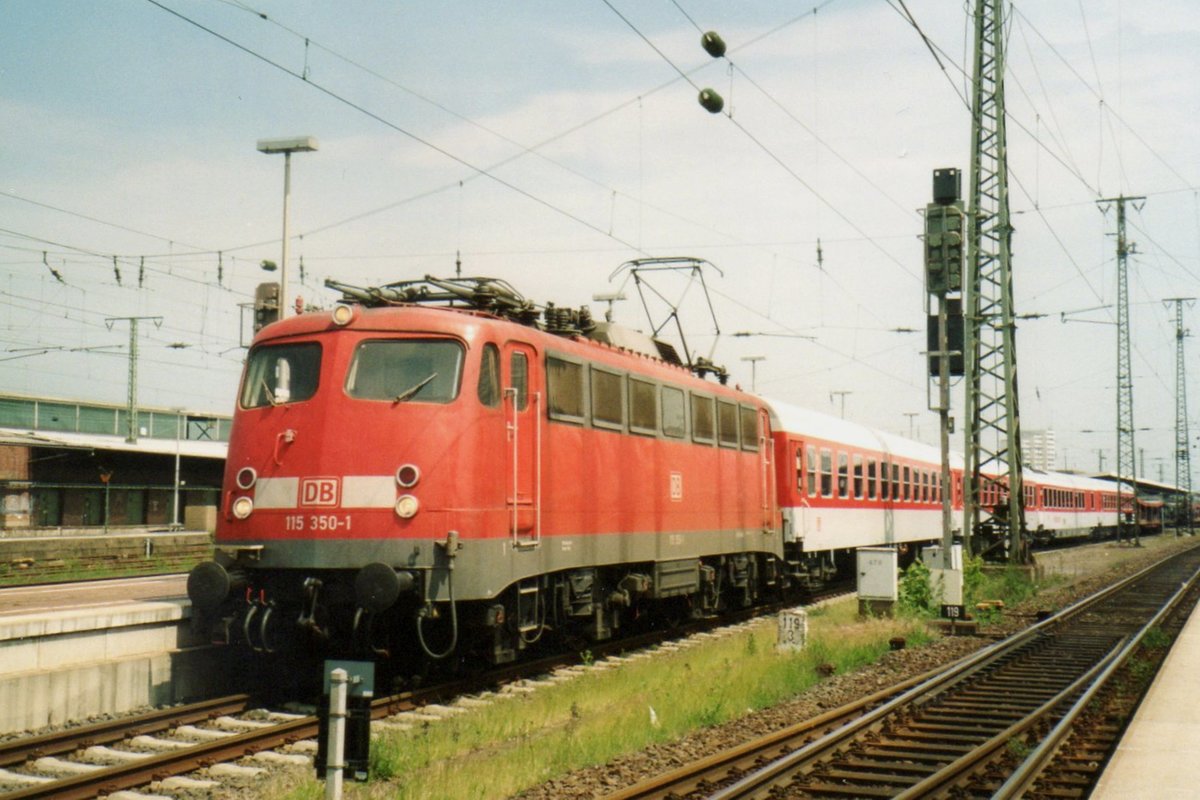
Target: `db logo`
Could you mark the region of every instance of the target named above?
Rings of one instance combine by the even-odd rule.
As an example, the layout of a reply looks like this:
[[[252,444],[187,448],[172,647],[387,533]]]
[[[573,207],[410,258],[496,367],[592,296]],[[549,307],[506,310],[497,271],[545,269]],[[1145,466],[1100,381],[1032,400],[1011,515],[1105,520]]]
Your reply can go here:
[[[323,477],[319,478],[304,478],[301,482],[301,489],[300,506],[335,507],[339,505],[339,479],[335,477]]]

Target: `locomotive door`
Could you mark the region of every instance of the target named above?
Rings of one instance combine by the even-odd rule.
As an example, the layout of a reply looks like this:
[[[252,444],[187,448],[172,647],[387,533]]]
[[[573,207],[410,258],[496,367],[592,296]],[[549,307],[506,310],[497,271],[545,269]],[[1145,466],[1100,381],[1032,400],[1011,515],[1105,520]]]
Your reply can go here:
[[[506,501],[511,536],[514,544],[532,546],[540,541],[541,467],[540,462],[542,392],[532,390],[542,384],[536,373],[538,364],[533,347],[519,342],[507,342],[502,359],[502,373],[507,440]]]
[[[759,409],[758,415],[760,475],[762,488],[761,509],[761,526],[763,531],[775,531],[777,522],[778,506],[776,492],[775,472],[773,466],[772,440],[768,412],[764,409]]]

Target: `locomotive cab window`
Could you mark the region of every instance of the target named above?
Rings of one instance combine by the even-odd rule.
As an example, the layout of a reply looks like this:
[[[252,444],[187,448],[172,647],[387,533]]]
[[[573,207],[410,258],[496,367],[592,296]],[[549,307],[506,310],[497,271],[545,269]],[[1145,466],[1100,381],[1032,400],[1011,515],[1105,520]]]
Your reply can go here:
[[[349,396],[361,399],[389,401],[393,403],[412,402],[449,403],[458,396],[464,349],[458,342],[446,340],[391,339],[362,341],[357,347],[347,375],[345,387]]]
[[[599,427],[622,430],[624,424],[623,379],[621,375],[593,367],[591,371],[591,386],[592,416],[593,424]]]
[[[683,390],[672,387],[664,386],[661,391],[662,421],[662,432],[664,436],[672,438],[684,438],[686,434],[686,422],[685,399]]]
[[[636,433],[654,436],[657,430],[657,390],[654,384],[649,383],[631,377],[628,382],[629,388],[630,430]]]
[[[499,352],[497,346],[489,343],[484,345],[481,356],[480,370],[477,388],[477,394],[481,404],[488,407],[495,407],[499,405],[500,395]]]
[[[723,401],[718,401],[718,431],[720,445],[724,447],[738,447],[739,441],[737,405]]]
[[[693,439],[698,442],[713,443],[715,439],[715,419],[714,398],[691,394],[692,426]]]
[[[551,419],[580,423],[584,423],[584,412],[583,367],[580,363],[569,362],[558,358],[548,357],[546,361],[546,374],[548,398],[548,412]]]
[[[245,408],[252,408],[303,401],[313,396],[317,390],[321,357],[321,347],[317,342],[307,343],[261,346],[250,353],[240,404]]]

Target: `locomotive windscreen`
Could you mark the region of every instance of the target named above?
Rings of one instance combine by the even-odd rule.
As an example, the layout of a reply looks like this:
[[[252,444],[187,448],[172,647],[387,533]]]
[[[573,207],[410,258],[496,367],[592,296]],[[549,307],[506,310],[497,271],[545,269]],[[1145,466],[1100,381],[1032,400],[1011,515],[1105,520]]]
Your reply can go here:
[[[409,401],[447,403],[455,399],[458,395],[464,348],[456,342],[445,340],[396,339],[392,340],[367,340],[358,345],[347,376],[345,391],[354,398],[398,402]]]
[[[241,405],[245,408],[251,408],[307,400],[317,391],[321,357],[321,345],[314,342],[306,343],[262,346],[251,352],[241,396]]]

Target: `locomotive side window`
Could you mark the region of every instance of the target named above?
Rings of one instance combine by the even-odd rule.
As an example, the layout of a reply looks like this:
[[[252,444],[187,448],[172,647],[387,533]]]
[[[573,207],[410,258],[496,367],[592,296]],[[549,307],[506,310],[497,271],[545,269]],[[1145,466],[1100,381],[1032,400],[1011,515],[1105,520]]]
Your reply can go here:
[[[492,407],[499,405],[500,397],[499,350],[494,344],[489,343],[484,345],[481,356],[480,371],[477,387],[478,398],[483,406]]]
[[[843,452],[838,452],[838,496],[842,498],[848,497],[849,488],[848,459],[847,455]]]
[[[808,496],[813,497],[817,496],[818,486],[818,465],[817,448],[809,444],[806,451],[808,480],[807,491]]]
[[[691,394],[692,425],[693,439],[700,442],[712,443],[715,438],[715,419],[714,398]]]
[[[655,385],[630,377],[629,385],[630,430],[634,432],[654,436],[657,429],[657,391]]]
[[[317,389],[321,357],[321,347],[317,342],[308,343],[262,346],[251,352],[241,397],[241,405],[246,409],[302,401],[312,397]]]
[[[528,401],[528,358],[525,353],[515,351],[511,353],[510,365],[512,388],[516,390],[515,395],[515,403],[517,411],[525,411]]]
[[[456,342],[447,340],[392,339],[363,341],[357,346],[347,377],[345,387],[348,394],[358,399],[383,400],[395,403],[412,401],[417,402],[448,403],[457,398],[463,358],[463,347]]]
[[[824,497],[831,497],[833,492],[833,472],[832,453],[830,449],[822,448],[820,452],[821,460],[821,495]]]
[[[548,356],[546,363],[546,374],[548,397],[548,415],[553,419],[582,423],[584,418],[583,368],[581,364],[566,361]]]
[[[624,425],[623,380],[621,375],[593,367],[591,371],[592,409],[592,418],[595,425],[606,428],[622,429]]]
[[[730,447],[738,447],[739,441],[737,405],[723,401],[718,401],[718,433],[721,446]]]
[[[742,406],[739,410],[740,417],[741,443],[743,449],[753,451],[758,449],[758,413],[755,408]]]
[[[686,434],[685,398],[683,390],[672,387],[664,386],[661,394],[662,408],[662,431],[665,436],[673,438],[683,438]]]

